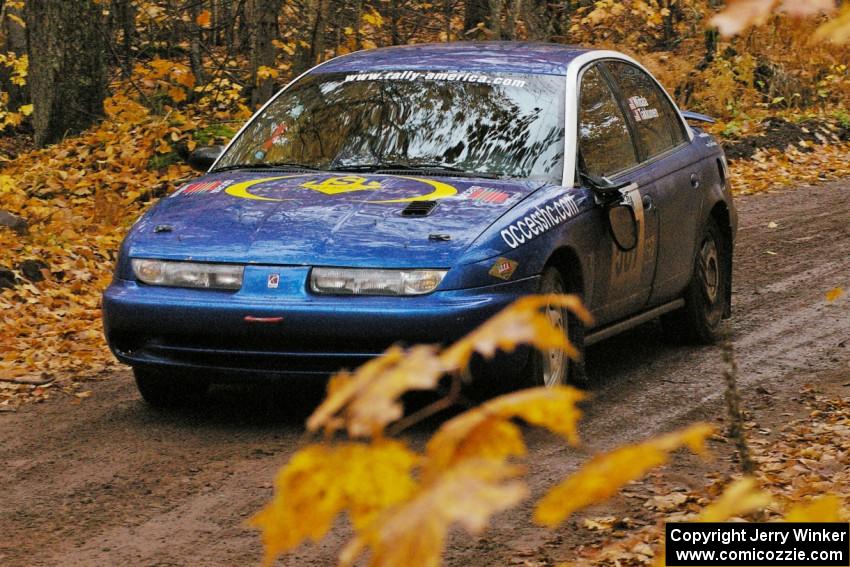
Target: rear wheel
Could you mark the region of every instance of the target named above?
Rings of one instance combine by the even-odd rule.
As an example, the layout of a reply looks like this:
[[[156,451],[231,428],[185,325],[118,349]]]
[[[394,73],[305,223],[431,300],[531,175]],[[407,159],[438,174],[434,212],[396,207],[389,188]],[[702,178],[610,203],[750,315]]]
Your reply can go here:
[[[209,380],[173,371],[170,372],[146,367],[134,367],[133,370],[138,391],[147,404],[154,407],[182,407],[201,400],[209,387]]]
[[[719,338],[720,325],[724,315],[729,309],[729,272],[731,268],[730,247],[726,237],[714,219],[710,219],[703,229],[702,237],[695,261],[691,280],[684,294],[685,307],[662,317],[662,324],[667,335],[672,339],[709,344],[715,342]]]
[[[550,349],[542,352],[535,350],[531,353],[527,370],[528,380],[532,386],[541,386],[552,387],[569,383],[576,385],[584,385],[586,381],[582,362],[570,359],[561,349]],[[550,305],[545,308],[544,313],[552,324],[563,331],[574,346],[583,356],[583,327],[581,321],[567,310],[559,306]],[[541,277],[539,294],[561,294],[579,291],[568,289],[559,270],[550,266],[545,269]]]

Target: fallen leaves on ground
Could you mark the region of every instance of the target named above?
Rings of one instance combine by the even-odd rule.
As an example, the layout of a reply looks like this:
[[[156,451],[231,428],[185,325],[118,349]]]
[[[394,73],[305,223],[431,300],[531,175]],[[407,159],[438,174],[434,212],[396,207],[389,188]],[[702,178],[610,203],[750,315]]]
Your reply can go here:
[[[832,397],[817,393],[812,387],[806,387],[801,394],[809,409],[809,416],[791,421],[783,426],[776,436],[768,440],[761,437],[772,433],[768,430],[750,430],[750,444],[760,468],[756,477],[733,479],[720,477],[705,487],[683,493],[687,502],[663,515],[652,525],[633,530],[623,538],[606,540],[569,552],[565,558],[578,567],[635,567],[653,564],[645,555],[635,550],[656,549],[663,558],[664,523],[671,521],[719,521],[752,519],[755,512],[761,513],[758,520],[800,522],[847,521],[850,516],[850,471],[846,465],[850,456],[850,396]],[[598,524],[587,520],[584,525],[587,529],[599,530]],[[661,495],[679,494],[668,490]],[[650,497],[647,502],[653,502],[658,497]],[[572,557],[577,550],[579,558]]]
[[[205,126],[195,111],[169,108],[166,114],[157,116],[128,96],[117,94],[105,101],[106,119],[86,132],[44,149],[24,153],[4,163],[0,175],[0,209],[24,218],[29,226],[26,236],[0,226],[0,337],[0,406],[13,407],[24,401],[41,398],[34,388],[8,388],[1,380],[49,375],[65,385],[93,377],[119,367],[104,342],[101,321],[101,293],[110,282],[118,248],[126,231],[149,205],[195,174],[177,156],[178,145],[195,145],[194,136]],[[184,66],[153,59],[161,70],[152,88],[191,88],[195,80]]]
[[[815,145],[815,151],[804,151],[800,148],[791,146],[784,150],[771,149],[757,151],[750,160],[732,160],[729,165],[731,185],[735,194],[742,195],[771,191],[790,186],[811,185],[850,176],[850,143]]]

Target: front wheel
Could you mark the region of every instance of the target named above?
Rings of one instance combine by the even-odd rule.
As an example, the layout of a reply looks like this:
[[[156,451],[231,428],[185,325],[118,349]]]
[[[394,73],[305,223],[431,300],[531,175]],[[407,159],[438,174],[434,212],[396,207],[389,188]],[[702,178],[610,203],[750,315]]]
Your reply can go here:
[[[570,359],[561,349],[550,349],[546,351],[534,350],[530,356],[527,370],[528,382],[533,386],[541,386],[552,387],[569,383],[581,386],[585,385],[585,378],[583,362]],[[583,357],[583,340],[584,330],[581,321],[574,315],[562,307],[549,305],[545,310],[545,314],[552,324],[563,331],[569,340]],[[563,294],[577,290],[568,290],[561,273],[555,268],[550,266],[545,269],[541,277],[539,294]]]
[[[710,219],[705,225],[693,269],[692,276],[684,295],[685,303],[684,307],[662,317],[662,324],[667,335],[673,339],[706,344],[711,344],[719,338],[721,321],[730,308],[729,297],[730,272],[732,263],[730,243],[714,219]]]
[[[179,372],[170,372],[144,367],[134,367],[133,370],[137,387],[139,392],[146,403],[157,408],[186,406],[203,398],[209,386],[209,381],[198,377],[183,375]]]

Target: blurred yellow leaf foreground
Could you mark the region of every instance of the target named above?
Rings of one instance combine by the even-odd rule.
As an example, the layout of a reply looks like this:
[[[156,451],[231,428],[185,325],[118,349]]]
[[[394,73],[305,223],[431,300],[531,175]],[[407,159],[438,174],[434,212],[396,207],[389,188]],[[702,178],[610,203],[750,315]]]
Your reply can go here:
[[[309,433],[324,432],[324,441],[306,445],[278,472],[273,500],[249,521],[251,525],[261,530],[267,565],[307,540],[318,541],[325,537],[338,517],[346,512],[355,533],[339,554],[340,565],[352,565],[365,555],[372,567],[432,567],[440,565],[448,530],[456,524],[472,535],[485,529],[493,515],[518,505],[530,495],[525,478],[527,449],[521,424],[547,429],[570,445],[578,445],[579,404],[587,395],[573,387],[533,388],[499,396],[443,422],[420,453],[388,435],[388,427],[405,417],[401,397],[412,390],[435,390],[444,379],[457,388],[473,355],[490,358],[499,350],[511,351],[524,344],[541,349],[560,348],[575,358],[579,353],[539,310],[548,305],[561,305],[587,324],[591,317],[575,296],[529,296],[518,301],[455,344],[442,349],[436,346],[392,347],[384,355],[351,372],[342,372],[330,379],[326,398],[306,422]],[[705,442],[716,433],[713,426],[699,423],[632,445],[624,446],[596,456],[555,485],[534,505],[533,521],[542,526],[554,528],[578,511],[611,498],[624,486],[667,462],[680,447],[706,456]],[[725,521],[779,506],[773,496],[760,487],[763,479],[743,478],[733,482],[695,517],[694,521]],[[842,517],[841,500],[830,495],[805,502],[788,504],[784,521],[830,520]],[[642,541],[633,544],[632,553],[642,563],[664,564],[664,556]],[[605,562],[601,552],[593,562]],[[343,431],[349,439],[338,439]]]

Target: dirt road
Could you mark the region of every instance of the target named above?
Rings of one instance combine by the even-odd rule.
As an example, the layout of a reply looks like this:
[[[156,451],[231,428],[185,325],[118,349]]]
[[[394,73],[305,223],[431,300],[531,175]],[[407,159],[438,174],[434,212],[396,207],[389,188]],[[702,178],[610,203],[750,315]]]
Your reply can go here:
[[[273,474],[300,444],[303,420],[320,395],[315,387],[293,396],[292,388],[218,389],[201,409],[163,414],[149,410],[139,401],[128,372],[117,373],[111,380],[91,384],[94,395],[80,403],[65,397],[0,416],[0,565],[157,565],[255,565],[262,554],[257,536],[242,523],[270,497]],[[850,283],[850,180],[829,185],[737,199],[741,220],[735,268],[734,318],[731,327],[741,372],[741,386],[756,419],[779,420],[798,409],[792,399],[803,383],[822,380],[837,388],[848,381],[850,353],[850,298],[827,305],[823,297],[830,288]],[[593,397],[581,430],[586,446],[579,452],[541,434],[531,434],[532,488],[537,493],[572,470],[592,452],[635,441],[697,419],[717,419],[723,412],[719,349],[676,346],[663,343],[654,323],[589,349],[588,357]],[[530,506],[498,516],[493,527],[477,539],[454,534],[447,555],[447,565],[511,564],[528,556],[541,566],[569,558],[570,546],[577,542],[572,523],[554,533],[534,528],[528,521]],[[304,547],[280,562],[289,566],[332,565],[347,528],[341,523],[326,543]],[[419,444],[428,434],[427,425],[411,435]],[[676,472],[687,482],[697,482],[684,470]]]

